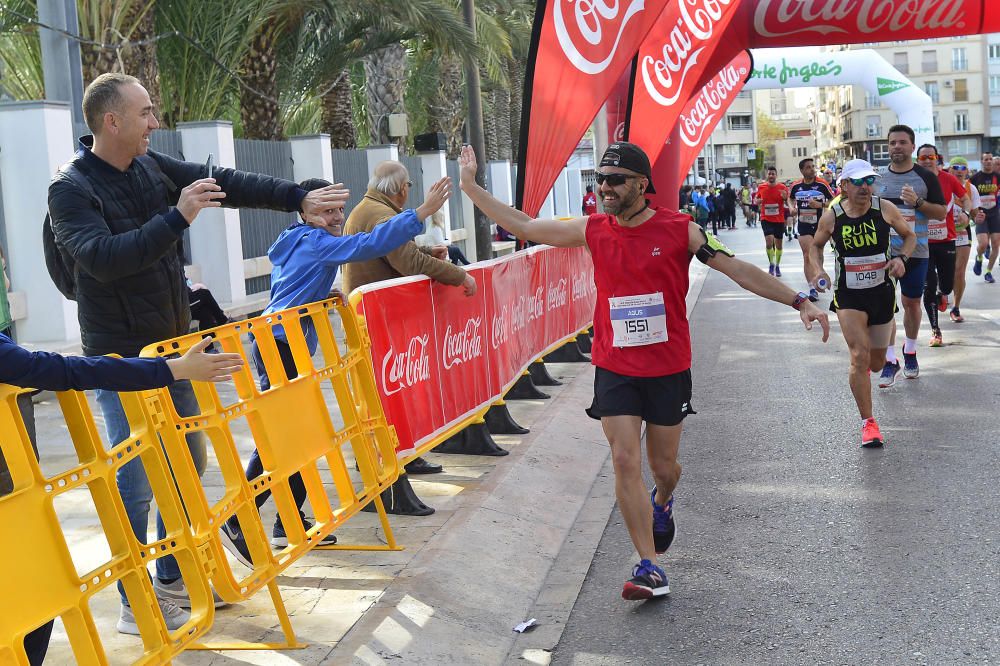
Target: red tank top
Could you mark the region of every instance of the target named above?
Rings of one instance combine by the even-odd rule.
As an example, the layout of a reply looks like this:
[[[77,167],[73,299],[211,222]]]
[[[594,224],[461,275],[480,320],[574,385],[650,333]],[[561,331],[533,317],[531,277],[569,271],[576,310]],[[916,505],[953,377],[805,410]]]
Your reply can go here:
[[[663,208],[654,208],[654,216],[637,227],[620,226],[614,217],[602,214],[590,216],[586,228],[586,241],[593,258],[597,298],[594,316],[593,365],[627,376],[650,377],[673,374],[690,369],[691,351],[685,299],[688,289],[688,271],[691,255],[688,251],[689,216]],[[616,346],[610,299],[631,296],[646,296],[661,293],[665,313],[666,341],[638,346]]]

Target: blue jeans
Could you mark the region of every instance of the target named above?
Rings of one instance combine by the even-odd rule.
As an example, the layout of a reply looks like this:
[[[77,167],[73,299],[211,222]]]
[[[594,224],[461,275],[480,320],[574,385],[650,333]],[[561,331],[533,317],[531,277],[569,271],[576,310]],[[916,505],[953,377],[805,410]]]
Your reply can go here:
[[[153,493],[143,465],[137,457],[116,470],[116,481],[132,530],[139,541],[144,544],[148,542],[148,516]],[[130,428],[117,392],[97,389],[95,394],[104,417],[108,439],[114,445],[129,438]],[[199,409],[190,381],[179,381],[168,387],[179,416],[197,416]],[[187,434],[187,442],[195,466],[200,477],[205,471],[207,459],[205,438],[201,432]],[[156,576],[161,579],[172,579],[180,577],[180,570],[173,555],[156,559]],[[157,517],[157,539],[165,538],[166,531],[159,513]],[[128,603],[120,583],[119,588],[124,603]]]

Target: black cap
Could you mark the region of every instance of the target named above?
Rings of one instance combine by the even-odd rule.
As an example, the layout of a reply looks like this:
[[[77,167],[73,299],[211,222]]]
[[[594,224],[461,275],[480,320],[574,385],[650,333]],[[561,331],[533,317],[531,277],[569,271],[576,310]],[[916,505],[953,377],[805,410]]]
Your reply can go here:
[[[645,192],[652,194],[656,193],[651,177],[651,170],[648,157],[642,149],[635,144],[627,142],[617,142],[608,146],[602,158],[599,166],[612,166],[627,169],[645,176],[649,182]]]

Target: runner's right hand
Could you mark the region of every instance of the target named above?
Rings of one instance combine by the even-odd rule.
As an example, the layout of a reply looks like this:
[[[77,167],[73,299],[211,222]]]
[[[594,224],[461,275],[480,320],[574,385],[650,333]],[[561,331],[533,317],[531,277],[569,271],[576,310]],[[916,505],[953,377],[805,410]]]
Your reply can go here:
[[[823,293],[828,289],[832,287],[832,281],[830,277],[826,271],[822,271],[816,276],[815,281],[817,285],[816,288],[818,292]],[[825,280],[827,287],[819,287],[818,285],[821,280]]]

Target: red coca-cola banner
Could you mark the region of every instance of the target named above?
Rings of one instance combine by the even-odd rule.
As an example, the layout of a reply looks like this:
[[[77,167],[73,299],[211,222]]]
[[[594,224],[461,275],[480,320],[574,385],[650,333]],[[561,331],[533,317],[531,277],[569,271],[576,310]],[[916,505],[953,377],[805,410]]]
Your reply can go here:
[[[697,84],[719,42],[718,38],[726,29],[740,6],[740,0],[678,0],[664,10],[656,27],[649,34],[639,50],[638,64],[629,119],[626,126],[628,140],[639,145],[646,151],[651,163],[655,163],[686,102],[699,90]]]
[[[479,287],[474,297],[465,297],[462,290],[433,282],[427,278],[402,278],[361,287],[359,308],[366,320],[378,389],[389,423],[395,426],[399,440],[398,456],[408,458],[418,448],[471,415],[482,411],[504,394],[531,362],[556,344],[590,324],[596,297],[591,259],[585,248],[553,248],[541,246],[478,265],[470,271]]]
[[[538,0],[523,96],[517,192],[517,207],[531,215],[537,214],[554,182],[597,112],[666,4],[668,0]]]
[[[679,154],[676,158],[678,168],[674,170],[675,175],[672,183],[657,177],[659,173],[666,173],[664,162],[675,157],[664,151],[653,167],[653,179],[655,183],[666,182],[668,188],[664,191],[677,192],[698,155],[751,75],[753,68],[752,56],[745,50],[719,71],[717,75],[708,81],[696,95],[688,101],[678,119]]]
[[[632,82],[633,69],[635,65],[633,60],[625,69],[613,87],[604,105],[607,128],[607,137],[608,143],[625,140],[625,128],[627,117],[628,106],[631,95],[630,87]]]

